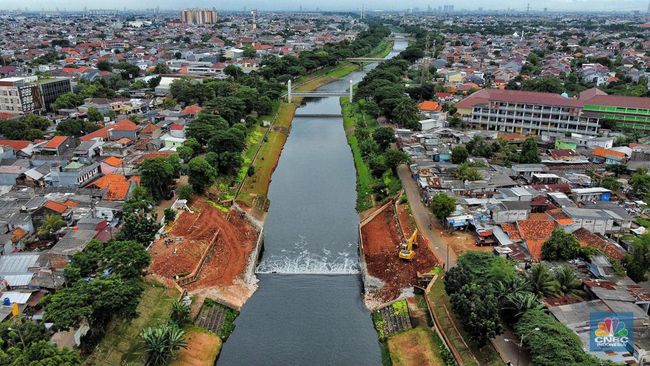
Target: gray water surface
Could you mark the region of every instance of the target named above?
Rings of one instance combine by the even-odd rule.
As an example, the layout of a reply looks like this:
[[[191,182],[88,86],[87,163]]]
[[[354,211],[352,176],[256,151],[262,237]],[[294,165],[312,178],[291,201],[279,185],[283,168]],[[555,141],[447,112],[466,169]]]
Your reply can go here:
[[[271,203],[265,226],[264,254],[258,267],[259,289],[245,305],[236,323],[235,331],[224,345],[217,365],[381,365],[380,349],[370,316],[362,301],[362,286],[358,269],[358,217],[355,210],[356,194],[356,175],[352,155],[346,140],[341,117],[309,117],[309,114],[340,114],[339,98],[333,97],[309,100],[298,110],[270,187],[269,196]],[[369,65],[362,70],[321,88],[321,90],[346,90],[351,79],[357,82],[375,65]],[[406,46],[406,42],[396,42],[391,58]]]

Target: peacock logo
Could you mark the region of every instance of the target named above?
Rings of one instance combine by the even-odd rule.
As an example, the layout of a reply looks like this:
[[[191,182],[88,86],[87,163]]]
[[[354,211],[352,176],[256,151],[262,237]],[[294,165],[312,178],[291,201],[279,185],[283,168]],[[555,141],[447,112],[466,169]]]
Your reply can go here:
[[[591,322],[592,326],[591,330],[590,349],[593,351],[607,352],[611,351],[615,352],[626,351],[628,344],[632,344],[632,325],[631,320],[634,315],[625,313],[601,313],[592,313]]]
[[[624,322],[620,322],[618,318],[613,317],[611,318],[605,318],[604,321],[598,323],[598,326],[595,332],[596,337],[627,337],[628,331],[626,327]]]

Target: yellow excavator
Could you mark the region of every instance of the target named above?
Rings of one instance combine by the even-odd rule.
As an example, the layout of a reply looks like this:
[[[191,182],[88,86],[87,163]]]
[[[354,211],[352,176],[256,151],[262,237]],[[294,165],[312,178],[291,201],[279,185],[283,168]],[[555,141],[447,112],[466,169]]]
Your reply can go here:
[[[412,259],[415,253],[413,249],[413,246],[418,244],[415,241],[417,237],[418,231],[416,228],[415,230],[411,236],[406,242],[401,245],[399,253],[399,258],[403,259],[410,260]]]

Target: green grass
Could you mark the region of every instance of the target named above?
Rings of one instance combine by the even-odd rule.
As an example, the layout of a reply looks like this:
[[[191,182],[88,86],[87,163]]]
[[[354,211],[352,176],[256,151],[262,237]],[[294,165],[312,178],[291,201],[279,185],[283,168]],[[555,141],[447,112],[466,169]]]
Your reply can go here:
[[[646,229],[650,229],[650,220],[642,218],[638,218],[634,221],[638,224],[646,228]]]
[[[197,326],[191,325],[185,328],[186,336],[185,338],[188,344],[188,348],[178,350],[170,364],[172,366],[213,366],[222,347],[223,343],[221,339],[216,335],[209,331]]]
[[[342,97],[341,102],[344,126],[346,132],[346,136],[352,152],[357,175],[357,197],[356,208],[359,213],[372,207],[372,190],[373,178],[367,165],[362,156],[358,141],[354,133],[354,128],[357,124],[358,120],[358,113],[355,112],[353,104],[349,104],[349,97]]]
[[[138,317],[129,321],[117,320],[110,323],[105,335],[93,352],[86,360],[86,364],[119,365],[128,363],[134,365],[144,365],[145,358],[143,350],[144,345],[140,337],[140,333],[144,328],[156,326],[166,323],[170,318],[171,304],[178,299],[179,294],[177,290],[168,288],[158,283],[148,281],[144,283],[144,291],[140,303],[137,308]]]
[[[435,333],[431,330],[423,327],[417,327],[394,335],[388,338],[387,343],[393,366],[409,366],[432,365],[446,365],[440,349],[434,340]]]

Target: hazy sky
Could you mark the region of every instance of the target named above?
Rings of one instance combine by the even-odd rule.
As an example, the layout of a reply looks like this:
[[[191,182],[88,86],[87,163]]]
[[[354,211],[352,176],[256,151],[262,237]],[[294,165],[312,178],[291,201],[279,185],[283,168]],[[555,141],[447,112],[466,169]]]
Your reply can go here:
[[[136,0],[114,0],[110,1],[98,0],[0,0],[0,10],[23,8],[38,10],[42,9],[51,10],[57,8],[70,10],[87,8],[102,8],[121,9],[125,7],[133,9],[140,8],[152,8],[159,5],[161,9],[178,9],[188,7],[214,7],[218,10],[242,10],[245,6],[249,9],[254,8],[261,10],[297,10],[301,4],[306,9],[313,9],[317,6],[322,10],[350,10],[358,8],[363,4],[369,9],[386,9],[395,10],[418,7],[425,10],[429,4],[434,8],[447,4],[453,4],[456,9],[474,9],[481,7],[488,9],[503,9],[508,8],[524,10],[529,1],[532,10],[542,10],[545,6],[550,10],[610,10],[629,11],[636,10],[645,11],[648,7],[648,0],[503,0],[499,1],[481,0],[403,0],[399,1],[389,0],[325,0],[317,1],[283,0],[186,0],[182,1],[174,0],[160,0],[156,1]]]

